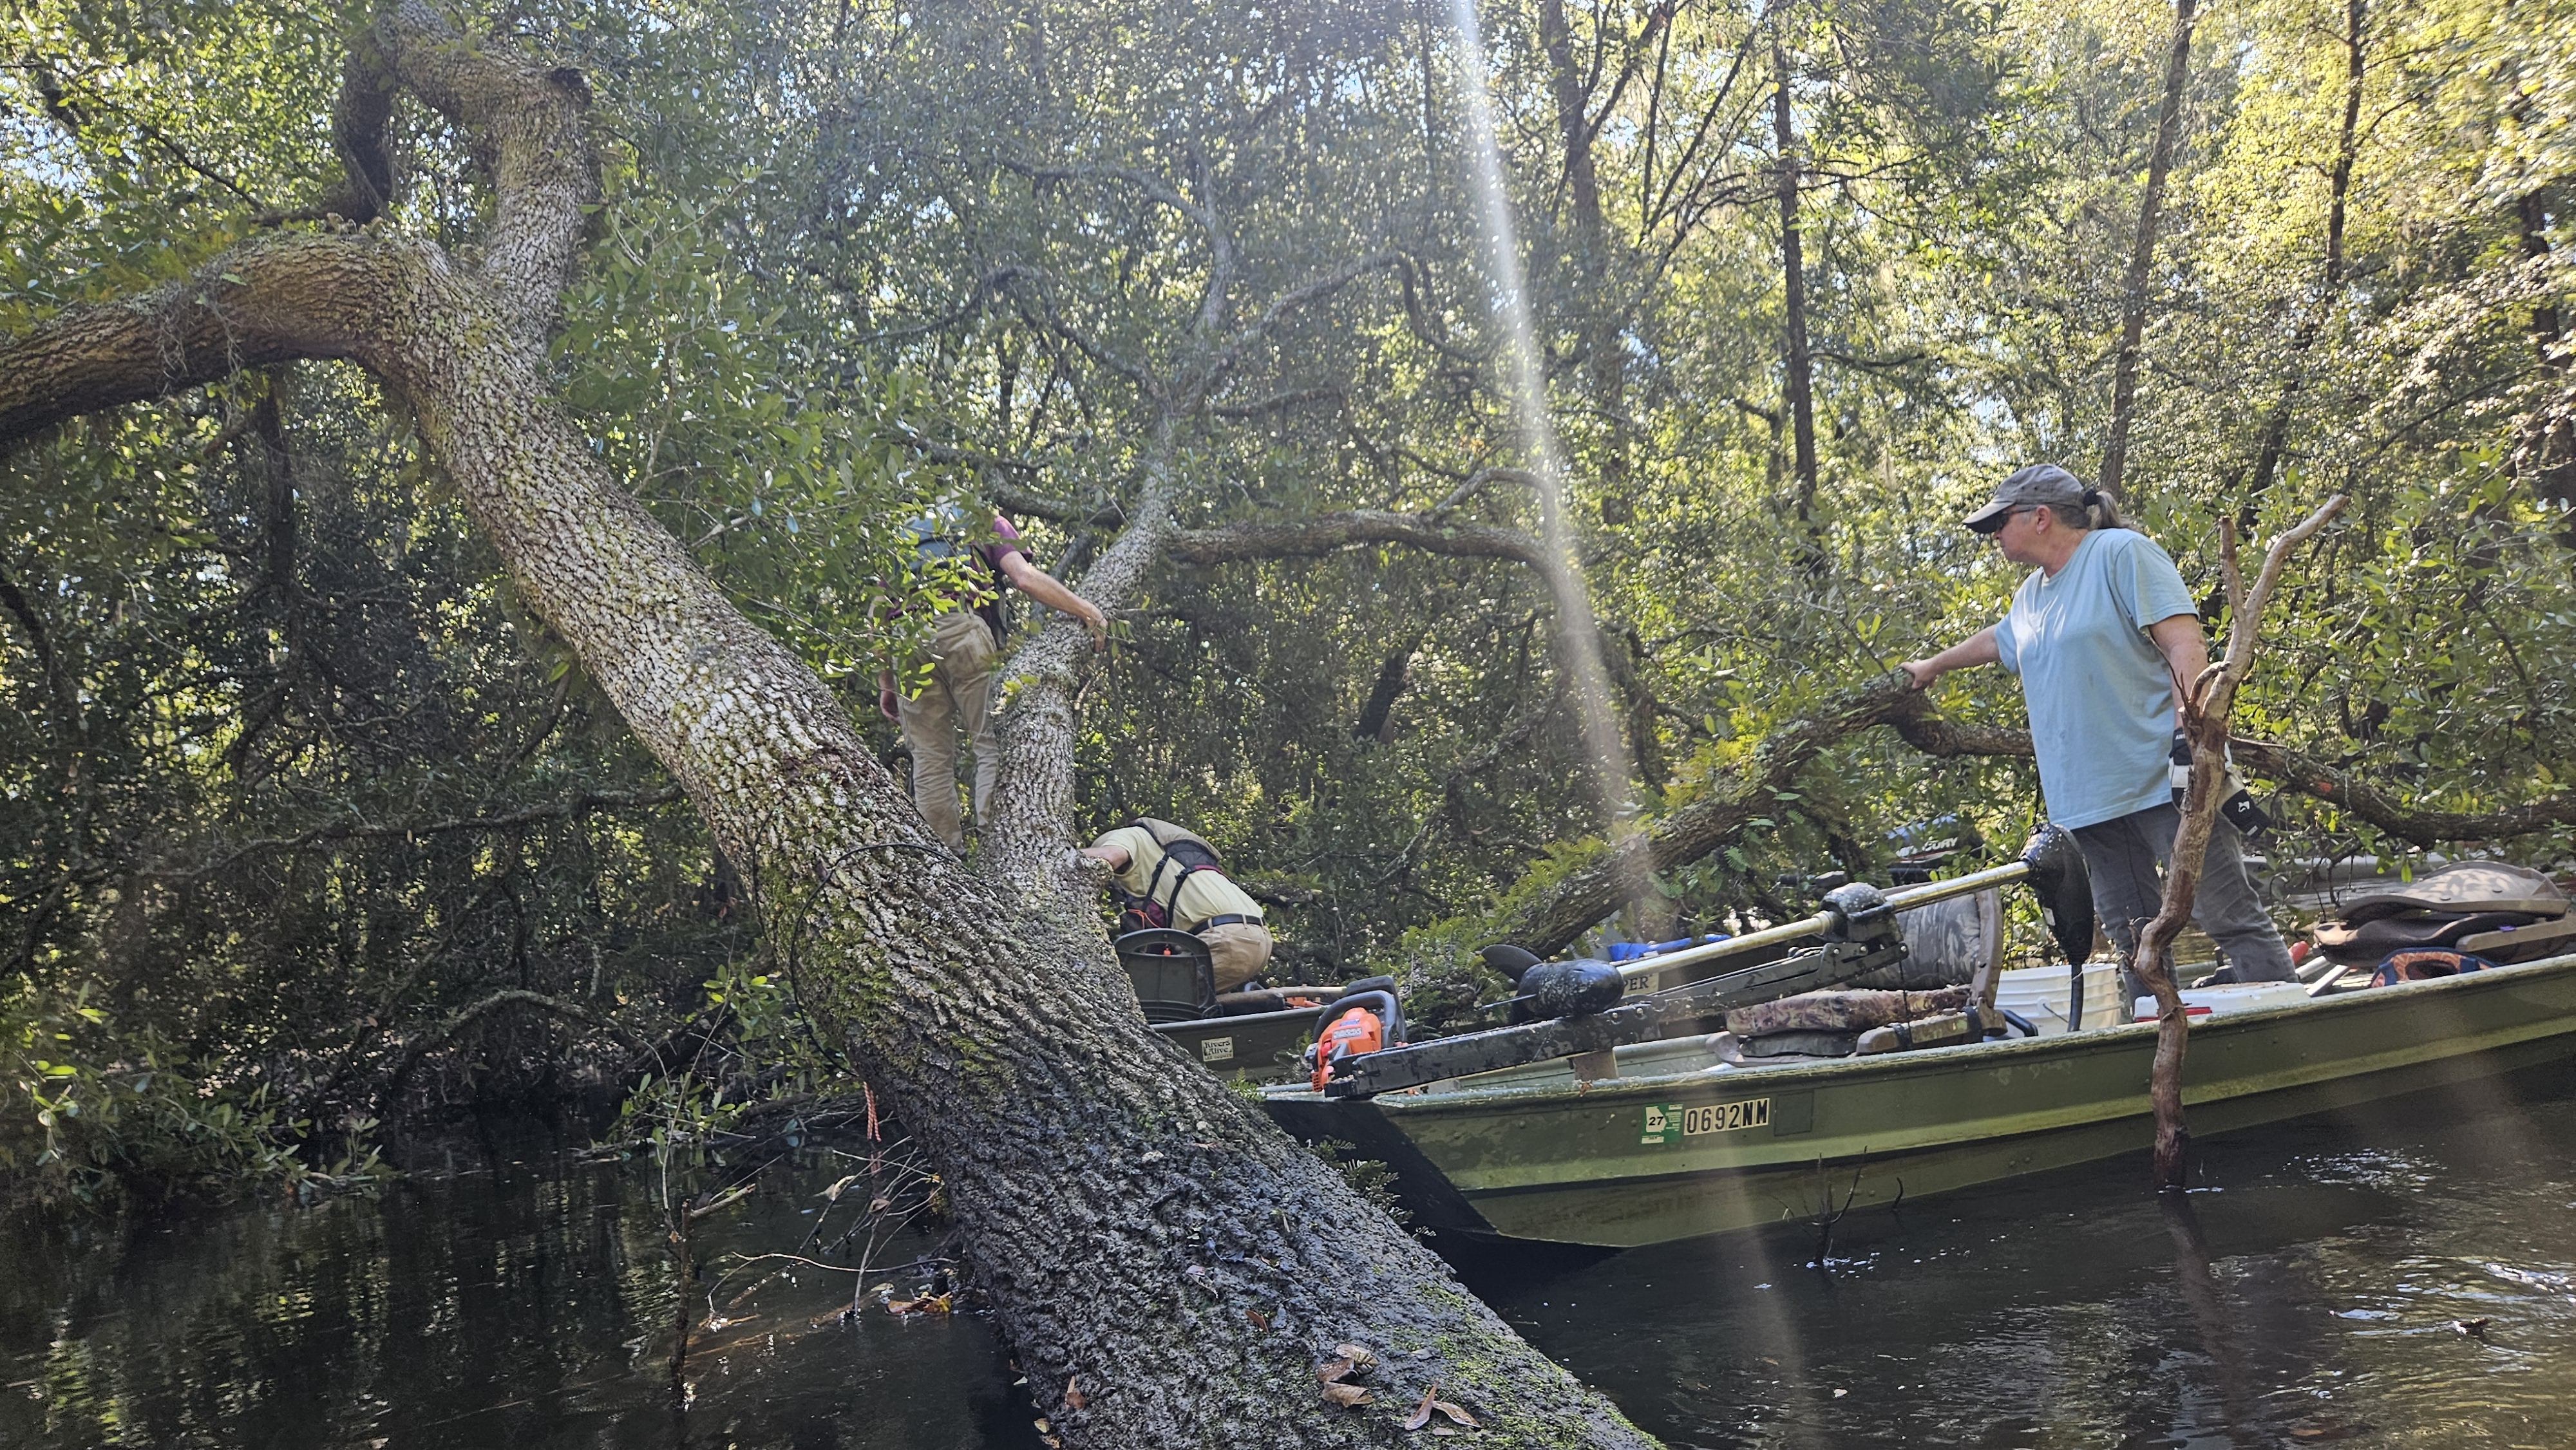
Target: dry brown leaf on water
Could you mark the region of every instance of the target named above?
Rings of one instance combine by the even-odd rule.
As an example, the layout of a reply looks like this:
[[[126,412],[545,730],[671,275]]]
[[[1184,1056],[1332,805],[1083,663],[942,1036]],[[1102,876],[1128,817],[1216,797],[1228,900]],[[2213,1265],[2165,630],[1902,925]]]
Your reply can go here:
[[[1452,1402],[1434,1400],[1430,1406],[1460,1426],[1472,1429],[1480,1427],[1477,1421],[1463,1408]]]
[[[1064,1395],[1064,1402],[1071,1408],[1078,1411],[1087,1408],[1087,1398],[1079,1387],[1078,1377],[1069,1378]]]
[[[1351,1359],[1345,1357],[1325,1361],[1316,1367],[1317,1378],[1326,1383],[1332,1383],[1343,1379],[1352,1373],[1357,1367]]]
[[[1361,1369],[1374,1368],[1378,1359],[1370,1349],[1355,1343],[1345,1342],[1336,1346],[1335,1353],[1348,1359]]]
[[[1418,1404],[1404,1422],[1403,1427],[1407,1432],[1420,1430],[1429,1423],[1438,1388],[1436,1382],[1430,1389],[1426,1390]]]
[[[1353,1407],[1370,1402],[1370,1391],[1363,1386],[1334,1382],[1328,1382],[1320,1386],[1326,1398],[1343,1407]]]

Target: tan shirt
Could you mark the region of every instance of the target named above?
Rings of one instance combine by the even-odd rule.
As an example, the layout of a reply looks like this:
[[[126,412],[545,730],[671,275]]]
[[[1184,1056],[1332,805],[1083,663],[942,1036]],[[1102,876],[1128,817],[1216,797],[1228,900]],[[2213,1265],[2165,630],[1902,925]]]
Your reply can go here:
[[[1175,865],[1154,888],[1153,899],[1157,902],[1172,901],[1172,925],[1186,931],[1215,916],[1236,915],[1259,919],[1263,908],[1221,872],[1209,870],[1187,873],[1175,899],[1172,895],[1172,872],[1179,868]],[[1128,827],[1104,833],[1091,844],[1096,848],[1117,847],[1127,852],[1128,866],[1115,876],[1120,886],[1132,895],[1144,896],[1165,853],[1144,827]]]

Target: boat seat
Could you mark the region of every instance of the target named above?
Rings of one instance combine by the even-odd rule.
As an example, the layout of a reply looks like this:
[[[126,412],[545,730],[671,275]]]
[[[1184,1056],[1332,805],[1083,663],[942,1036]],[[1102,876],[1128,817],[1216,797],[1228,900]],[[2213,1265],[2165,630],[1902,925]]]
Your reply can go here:
[[[1208,943],[1193,934],[1169,928],[1149,928],[1119,935],[1112,944],[1149,1023],[1158,1024],[1197,1020],[1217,1015],[1218,1004]]]
[[[2526,913],[2537,919],[2566,915],[2570,904],[2566,893],[2540,871],[2498,861],[2474,860],[2448,864],[2410,882],[2378,881],[2359,883],[2359,893],[2345,899],[2338,914],[2345,923],[2357,925],[2379,918],[2423,912],[2452,915],[2486,912]]]
[[[1216,994],[1214,1001],[1214,1015],[1227,1016],[1255,1015],[1301,1007],[1309,1009],[1319,1008],[1343,994],[1343,987],[1282,986]]]
[[[2528,912],[2485,911],[2458,915],[2413,914],[2375,917],[2363,922],[2322,923],[2311,932],[2314,940],[2333,960],[2350,965],[2374,965],[2395,951],[2452,947],[2467,937],[2530,926],[2541,920]]]

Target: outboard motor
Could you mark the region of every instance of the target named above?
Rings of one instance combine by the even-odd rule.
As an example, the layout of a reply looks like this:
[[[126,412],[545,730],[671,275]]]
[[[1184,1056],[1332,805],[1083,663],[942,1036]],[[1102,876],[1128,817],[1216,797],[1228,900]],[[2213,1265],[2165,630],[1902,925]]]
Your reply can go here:
[[[1508,1021],[1515,1023],[1567,1016],[1593,1015],[1619,1005],[1625,996],[1625,981],[1613,965],[1598,960],[1544,961],[1518,945],[1499,943],[1482,948],[1479,955],[1486,965],[1516,982],[1516,995]]]
[[[1522,975],[1518,985],[1519,994],[1527,1000],[1533,1017],[1544,1018],[1594,1015],[1620,1005],[1625,993],[1625,980],[1615,966],[1599,960],[1584,960],[1539,962]]]
[[[2087,863],[2070,832],[2054,824],[2044,824],[2031,836],[2021,856],[2045,922],[2070,967],[2068,1023],[2083,1021],[2084,961],[2090,956],[2096,929],[2096,916]]]

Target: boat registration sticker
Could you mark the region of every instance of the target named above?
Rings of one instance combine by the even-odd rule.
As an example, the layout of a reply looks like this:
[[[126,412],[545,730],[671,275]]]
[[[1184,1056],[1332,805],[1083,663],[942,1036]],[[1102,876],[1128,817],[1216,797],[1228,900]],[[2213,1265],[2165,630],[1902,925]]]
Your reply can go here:
[[[1771,1125],[1771,1098],[1705,1105],[1655,1104],[1644,1107],[1641,1143],[1651,1145],[1664,1144],[1681,1137],[1746,1130]]]
[[[1202,1062],[1214,1062],[1231,1060],[1236,1054],[1232,1036],[1217,1036],[1203,1039],[1201,1045]]]

